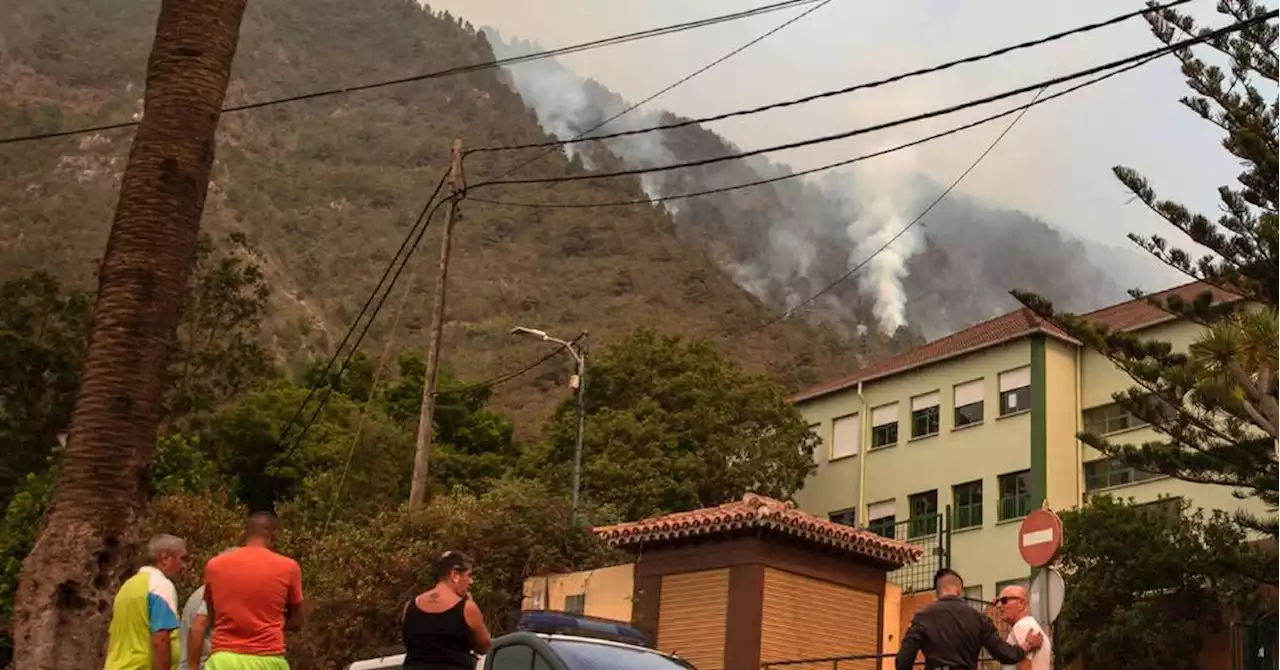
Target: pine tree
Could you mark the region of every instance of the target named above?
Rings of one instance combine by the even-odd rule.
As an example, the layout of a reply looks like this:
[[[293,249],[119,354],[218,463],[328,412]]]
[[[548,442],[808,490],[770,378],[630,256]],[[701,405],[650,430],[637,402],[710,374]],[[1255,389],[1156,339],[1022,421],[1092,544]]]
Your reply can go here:
[[[1203,54],[1229,63],[1226,70],[1205,60],[1188,48],[1175,52],[1192,93],[1179,102],[1226,133],[1222,146],[1243,165],[1236,186],[1219,187],[1222,213],[1214,220],[1173,201],[1159,198],[1150,184],[1134,169],[1120,165],[1112,170],[1118,179],[1140,200],[1171,225],[1211,252],[1201,257],[1170,245],[1164,237],[1130,235],[1130,239],[1160,260],[1206,286],[1205,292],[1191,300],[1169,295],[1148,300],[1172,314],[1203,326],[1206,333],[1185,352],[1175,352],[1169,343],[1148,340],[1129,332],[1112,332],[1077,316],[1054,310],[1049,302],[1028,292],[1013,292],[1022,303],[1107,357],[1133,378],[1137,386],[1114,397],[1117,403],[1160,433],[1164,440],[1140,445],[1117,445],[1095,435],[1081,434],[1080,440],[1131,467],[1187,481],[1231,486],[1243,497],[1255,497],[1273,506],[1277,504],[1277,275],[1277,102],[1268,103],[1258,88],[1277,83],[1277,25],[1268,20],[1204,43]],[[1207,31],[1187,16],[1170,9],[1147,16],[1154,35],[1166,45]],[[1270,13],[1252,0],[1221,0],[1217,9],[1236,23]],[[1247,527],[1276,536],[1277,521],[1240,514],[1237,520]]]

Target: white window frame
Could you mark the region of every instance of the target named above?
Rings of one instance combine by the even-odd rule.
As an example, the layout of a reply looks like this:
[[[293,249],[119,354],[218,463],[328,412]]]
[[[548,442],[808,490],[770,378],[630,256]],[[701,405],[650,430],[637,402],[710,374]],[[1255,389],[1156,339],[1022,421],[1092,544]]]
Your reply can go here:
[[[867,515],[868,522],[892,516],[896,517],[896,499],[888,499],[869,504]]]
[[[832,438],[829,453],[829,460],[835,460],[859,456],[860,450],[861,426],[860,414],[856,412],[835,418],[832,427]],[[848,434],[842,431],[847,425],[852,433],[852,450],[843,450],[841,436]]]
[[[981,378],[955,385],[953,388],[953,406],[957,408],[975,403],[984,402],[984,379]]]

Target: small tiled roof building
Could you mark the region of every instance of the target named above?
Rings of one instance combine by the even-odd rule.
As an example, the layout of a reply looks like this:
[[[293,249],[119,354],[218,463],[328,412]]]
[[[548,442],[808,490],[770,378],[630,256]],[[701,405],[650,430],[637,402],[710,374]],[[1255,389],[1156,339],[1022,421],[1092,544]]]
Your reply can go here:
[[[608,543],[635,556],[633,623],[654,639],[657,648],[684,656],[701,670],[758,670],[763,662],[880,653],[886,574],[921,558],[920,548],[801,512],[793,504],[750,493],[741,500],[714,507],[599,528],[595,532]]]

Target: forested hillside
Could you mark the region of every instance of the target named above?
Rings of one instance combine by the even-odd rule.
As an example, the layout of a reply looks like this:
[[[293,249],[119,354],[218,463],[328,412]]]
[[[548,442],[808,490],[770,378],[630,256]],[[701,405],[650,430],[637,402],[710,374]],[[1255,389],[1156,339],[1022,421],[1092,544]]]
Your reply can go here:
[[[1080,239],[1033,216],[964,196],[962,185],[886,249],[880,249],[935,200],[945,187],[903,166],[894,154],[803,177],[788,178],[793,168],[762,156],[645,176],[642,184],[649,196],[662,198],[770,180],[769,184],[664,202],[676,222],[678,235],[708,249],[713,258],[743,286],[777,309],[786,309],[842,277],[849,268],[865,262],[865,266],[805,311],[811,319],[832,325],[850,339],[869,328],[896,334],[899,328],[932,339],[1018,307],[1008,293],[1012,287],[1029,287],[1071,309],[1085,310],[1125,299],[1129,288],[1158,289],[1181,278],[1136,248],[1116,249]],[[630,103],[600,83],[582,78],[553,59],[508,65],[514,86],[536,111],[544,129],[562,138],[569,138],[628,108]],[[627,136],[597,144],[572,146],[588,167],[599,167],[603,150],[628,169],[698,160],[735,153],[741,150],[714,129],[695,124],[668,131]],[[606,130],[641,128],[689,120],[648,106],[613,122]],[[500,57],[514,57],[543,49],[536,43],[502,36],[493,28],[484,28]],[[708,100],[708,113],[726,111],[724,107]],[[763,116],[783,123],[785,110]],[[555,202],[577,202],[566,196],[556,196]]]
[[[358,311],[448,163],[452,139],[474,146],[537,141],[546,137],[523,100],[501,81],[500,69],[225,115],[219,132],[217,160],[203,227],[215,237],[242,232],[258,250],[272,297],[263,325],[271,350],[280,362],[295,363],[330,351]],[[546,346],[509,337],[512,325],[537,327],[568,337],[589,329],[592,343],[605,345],[643,323],[667,332],[714,339],[726,354],[755,370],[770,371],[793,389],[855,364],[836,336],[786,322],[741,338],[733,335],[772,318],[772,312],[734,283],[700,247],[678,237],[669,215],[649,205],[608,211],[523,211],[466,202],[456,234],[445,340],[445,364],[463,379],[486,379],[534,360]],[[249,5],[227,104],[231,105],[491,60],[493,56],[484,36],[460,19],[404,1],[262,0]],[[136,118],[157,0],[14,0],[0,29],[0,135],[11,136]],[[89,287],[104,244],[132,132],[127,129],[0,147],[0,280],[44,269],[71,287]],[[496,402],[521,418],[541,416],[562,396],[563,367],[550,365],[498,389]],[[417,277],[398,330],[401,345],[424,345],[439,238],[428,235],[413,264]],[[555,197],[635,198],[643,193],[636,179],[602,184],[562,184],[554,188]],[[467,160],[467,181],[475,184],[527,155],[476,155]],[[518,176],[556,175],[583,168],[557,153],[522,170]],[[366,347],[374,353],[395,320],[399,294],[392,296]],[[878,338],[866,351],[882,351],[886,341]]]

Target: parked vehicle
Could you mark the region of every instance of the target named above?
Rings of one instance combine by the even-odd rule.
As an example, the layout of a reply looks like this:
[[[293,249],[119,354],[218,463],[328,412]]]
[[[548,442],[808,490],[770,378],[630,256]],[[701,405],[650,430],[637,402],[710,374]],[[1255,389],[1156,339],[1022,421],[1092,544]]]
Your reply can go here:
[[[523,612],[515,632],[496,638],[487,654],[477,659],[476,670],[696,670],[693,665],[678,657],[649,648],[646,636],[638,630],[619,622],[584,616],[542,611]],[[404,653],[397,653],[354,662],[347,670],[402,670]]]

